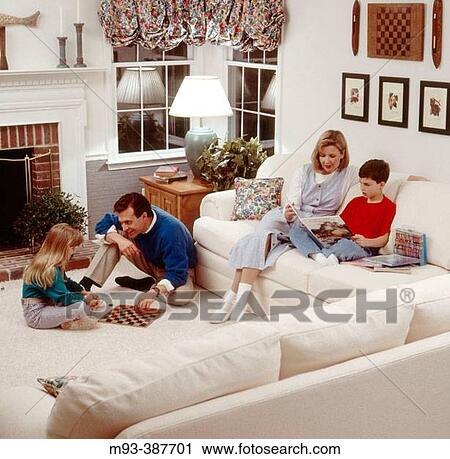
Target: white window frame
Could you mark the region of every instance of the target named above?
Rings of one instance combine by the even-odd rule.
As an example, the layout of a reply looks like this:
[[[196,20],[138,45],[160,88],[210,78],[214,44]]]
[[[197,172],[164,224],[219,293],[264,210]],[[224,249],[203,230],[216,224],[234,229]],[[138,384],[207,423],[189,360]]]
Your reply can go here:
[[[188,46],[188,58],[181,60],[164,60],[165,52],[163,51],[163,60],[153,61],[139,61],[139,45],[137,45],[137,60],[129,62],[113,62],[111,68],[110,76],[112,97],[112,115],[110,119],[111,132],[109,148],[110,154],[108,155],[107,164],[109,170],[116,170],[187,162],[186,160],[184,148],[168,149],[135,152],[119,153],[118,124],[117,93],[117,88],[116,81],[118,68],[134,67],[134,68],[157,67],[165,67],[165,87],[166,103],[164,107],[158,107],[154,109],[144,109],[141,100],[141,107],[137,110],[151,111],[168,110],[168,67],[181,65],[190,67],[189,75],[193,75],[198,51]],[[166,130],[166,143],[169,144],[169,117],[167,117]],[[141,150],[144,141],[141,122]],[[128,110],[120,110],[121,113],[138,111],[135,109]],[[113,59],[113,49],[111,46],[111,62]]]
[[[228,80],[230,67],[239,67],[242,69],[241,90],[241,100],[242,105],[240,108],[232,105],[233,117],[235,112],[241,112],[240,127],[240,132],[242,135],[244,119],[243,113],[248,113],[257,115],[257,137],[260,138],[260,117],[265,116],[275,119],[274,140],[274,155],[280,153],[279,148],[279,135],[280,107],[279,107],[281,79],[279,70],[280,50],[279,46],[277,56],[277,64],[269,64],[265,63],[266,57],[266,51],[263,51],[263,63],[250,62],[250,54],[247,54],[247,61],[241,60],[233,60],[233,50],[230,49],[226,63],[227,69],[227,87],[229,88],[232,83]],[[274,114],[267,113],[261,111],[261,96],[260,92],[261,86],[261,70],[267,70],[274,71],[276,75],[276,92],[275,109]],[[258,101],[257,111],[246,109],[244,107],[244,98],[245,68],[258,69]],[[266,141],[260,141],[264,149]]]

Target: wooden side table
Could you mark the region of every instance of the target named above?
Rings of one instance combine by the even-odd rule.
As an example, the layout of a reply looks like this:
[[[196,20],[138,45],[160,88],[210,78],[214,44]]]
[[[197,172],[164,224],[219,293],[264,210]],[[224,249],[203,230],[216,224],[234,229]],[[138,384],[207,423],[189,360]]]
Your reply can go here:
[[[204,196],[205,196],[213,191],[213,187],[209,184],[203,181],[189,176],[186,180],[175,181],[168,183],[159,182],[153,176],[142,176],[138,178],[144,185],[145,196],[149,200],[151,204],[155,205],[168,212],[183,222],[190,232],[192,233],[194,221],[200,216],[200,204]]]

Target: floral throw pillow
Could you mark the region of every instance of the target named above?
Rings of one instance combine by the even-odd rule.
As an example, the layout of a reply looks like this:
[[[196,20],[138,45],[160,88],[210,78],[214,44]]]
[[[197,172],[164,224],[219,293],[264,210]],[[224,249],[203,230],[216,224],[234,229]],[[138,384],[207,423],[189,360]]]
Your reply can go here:
[[[281,191],[285,180],[280,177],[275,178],[259,178],[253,179],[235,178],[235,185],[236,195],[232,220],[259,220],[270,210],[281,205]]]

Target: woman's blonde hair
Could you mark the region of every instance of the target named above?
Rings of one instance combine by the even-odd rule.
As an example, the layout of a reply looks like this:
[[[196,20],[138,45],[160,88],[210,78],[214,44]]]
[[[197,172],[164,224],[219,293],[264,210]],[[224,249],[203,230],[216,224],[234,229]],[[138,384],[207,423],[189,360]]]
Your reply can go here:
[[[347,142],[342,132],[337,130],[327,130],[319,138],[311,156],[311,162],[312,162],[314,171],[319,172],[323,171],[319,158],[320,153],[323,148],[331,145],[336,147],[344,155],[340,162],[338,169],[340,171],[346,168],[349,164],[349,155]]]
[[[29,266],[25,269],[23,277],[24,282],[28,284],[34,283],[45,289],[49,288],[55,280],[55,267],[60,267],[64,272],[70,258],[69,249],[74,248],[83,242],[83,237],[80,231],[65,223],[61,223],[53,226],[49,231],[41,247]]]

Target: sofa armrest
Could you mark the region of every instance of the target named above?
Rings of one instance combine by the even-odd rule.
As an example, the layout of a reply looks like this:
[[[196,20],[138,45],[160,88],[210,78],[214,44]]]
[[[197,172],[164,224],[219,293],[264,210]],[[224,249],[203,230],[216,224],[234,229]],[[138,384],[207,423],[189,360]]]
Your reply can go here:
[[[230,221],[232,216],[235,198],[235,190],[228,190],[226,191],[218,192],[209,194],[204,197],[201,203],[200,210],[200,216],[202,217],[207,216],[219,220],[223,220]]]

